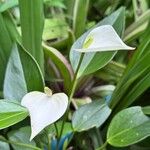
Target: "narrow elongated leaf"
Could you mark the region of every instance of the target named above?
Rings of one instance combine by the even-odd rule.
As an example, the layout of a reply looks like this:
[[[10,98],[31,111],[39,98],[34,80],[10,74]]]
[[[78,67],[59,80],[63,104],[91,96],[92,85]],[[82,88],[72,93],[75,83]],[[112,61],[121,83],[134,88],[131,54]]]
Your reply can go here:
[[[149,38],[146,39],[147,43],[144,41],[144,43],[141,44],[142,46],[143,47],[139,46],[139,48],[135,54],[137,57],[137,58],[133,56],[133,58],[127,67],[127,68],[122,78],[116,88],[113,94],[111,102],[110,107],[113,108],[118,104],[116,103],[121,103],[122,99],[124,99],[124,95],[127,95],[129,89],[128,88],[134,83],[135,86],[136,84],[133,82],[136,81],[141,75],[146,76],[148,72],[150,65],[149,60],[150,56],[150,52],[148,50],[149,42]],[[131,104],[131,100],[133,103],[133,98],[132,101],[129,97],[129,99],[126,99],[126,103],[127,103]],[[148,86],[149,88],[149,83],[147,83],[145,88],[144,89],[146,90]],[[144,75],[143,72],[146,72]],[[122,89],[120,92],[120,88]],[[139,88],[137,86],[135,87]],[[116,108],[119,109],[119,107]],[[138,62],[137,60],[138,57]],[[136,100],[135,98],[134,100]],[[145,46],[144,44],[145,43]]]
[[[89,4],[89,0],[75,0],[74,8],[73,13],[73,28],[75,35],[76,39],[77,38],[82,34],[83,34],[83,33],[85,29],[87,13]]]
[[[106,120],[110,114],[111,113],[111,109],[103,102],[98,100],[96,101],[94,101],[88,104],[82,106],[75,112],[73,116],[72,123],[74,131],[80,132],[83,131],[87,130],[94,127],[98,127],[97,128],[103,124]]]
[[[71,82],[73,74],[73,73],[72,69],[70,65],[66,59],[60,52],[55,49],[51,47],[49,47],[44,44],[43,43],[43,47],[45,55],[53,61],[58,68],[64,80],[64,82],[65,90],[68,91],[70,87]]]
[[[150,17],[150,10],[148,10],[144,13],[143,14],[143,15],[139,17],[137,21],[136,21],[132,24],[126,29],[124,37],[124,41],[130,42],[132,40],[136,38],[141,35],[146,28],[148,24],[148,21]]]
[[[80,68],[78,72],[78,77],[83,76],[81,75],[86,75],[96,71],[106,65],[113,57],[116,53],[116,51],[114,52],[93,52],[84,54],[84,55]],[[117,33],[121,36],[124,29],[124,8],[120,8],[115,12],[98,23],[94,28],[102,25],[106,25],[108,24],[113,26]],[[73,45],[71,49],[70,55],[70,59],[72,66],[74,70],[75,72],[76,70],[82,53],[74,51],[74,49],[78,49],[82,48],[84,41],[92,29],[90,29],[90,30],[83,34]]]
[[[12,14],[7,11],[2,13],[4,14],[3,15],[7,30],[8,30],[10,37],[11,38],[13,42],[17,41],[21,42],[21,37],[17,29],[17,27],[14,22],[12,15]]]
[[[0,14],[0,34],[1,32],[0,37],[0,66],[1,64],[0,71],[0,89],[2,92],[4,77],[5,71],[7,63],[8,60],[11,52],[12,45],[12,41],[10,37],[7,29],[6,26],[4,19],[1,13]]]
[[[141,58],[147,53],[149,52],[150,42],[150,30],[149,26],[146,30],[145,34],[143,35],[143,39],[137,49],[132,57],[132,58],[127,66],[126,70],[124,71],[127,72],[132,68],[131,67],[136,64],[136,60],[137,61]]]
[[[42,47],[41,43],[42,41],[42,36],[44,20],[43,9],[43,0],[19,0],[20,16],[21,21],[22,39],[23,45],[27,50],[35,59],[38,63],[42,71],[43,73],[44,71],[44,59]]]
[[[4,97],[8,99],[15,99],[19,101],[21,100],[21,99],[27,92],[35,90],[39,91],[43,91],[44,89],[44,83],[42,75],[37,63],[36,62],[32,56],[28,53],[19,45],[14,45],[10,58],[8,64],[5,76],[4,87]]]
[[[149,136],[150,136],[150,118],[144,115],[142,111],[141,107],[135,106],[137,107],[126,108],[128,109],[123,110],[116,115],[113,119],[108,129],[107,136],[107,142],[112,145],[118,147],[123,147],[131,145],[140,141],[144,139]]]
[[[140,95],[150,87],[150,71],[149,73],[150,68],[148,68],[145,73],[141,75],[140,79],[137,79],[138,82],[134,84],[133,88],[130,88],[130,92],[129,90],[128,94],[125,95],[124,98],[123,98],[118,106],[119,109],[125,108],[132,104]]]
[[[27,109],[26,109],[23,107],[19,105],[19,104],[4,100],[0,100],[0,129],[6,128],[17,123],[18,122],[19,122],[28,116],[28,113]]]
[[[13,141],[19,143],[18,145],[12,144],[11,144],[14,150],[21,150],[19,149],[24,150],[36,150],[39,148],[36,148],[36,143],[33,141],[29,141],[30,136],[31,132],[31,128],[29,127],[23,127],[18,130],[12,131],[11,130],[8,134],[8,137],[10,141]],[[22,146],[25,145],[27,146]]]

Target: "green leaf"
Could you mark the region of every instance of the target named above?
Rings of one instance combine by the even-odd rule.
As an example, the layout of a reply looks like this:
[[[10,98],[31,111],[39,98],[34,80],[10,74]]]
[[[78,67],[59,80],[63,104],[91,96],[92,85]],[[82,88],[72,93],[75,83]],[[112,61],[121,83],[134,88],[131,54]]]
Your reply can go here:
[[[38,148],[36,147],[36,143],[32,140],[33,141],[29,141],[31,132],[31,128],[29,127],[23,127],[18,130],[12,131],[11,130],[8,134],[8,137],[10,141],[16,142],[20,144],[21,145],[15,144],[11,144],[14,150],[37,150]]]
[[[9,144],[2,141],[0,141],[0,149],[3,150],[10,150]],[[0,138],[4,138],[5,139],[4,137],[0,136]]]
[[[65,10],[66,7],[63,2],[63,0],[44,0],[44,1],[48,6],[59,7],[60,8],[64,8]]]
[[[79,69],[78,74],[78,78],[84,75],[86,75],[94,72],[103,67],[113,58],[116,53],[116,51],[112,52],[99,52],[85,53],[83,59],[83,60]],[[122,7],[115,12],[98,23],[94,28],[99,26],[108,24],[113,26],[117,33],[121,36],[124,29],[124,21],[125,21],[124,17],[125,9]],[[76,71],[81,55],[81,53],[73,50],[76,48],[78,49],[82,48],[83,43],[85,39],[88,34],[92,29],[90,29],[79,38],[73,45],[71,49],[70,55],[70,59],[72,66],[74,70],[75,71]]]
[[[65,17],[59,16],[51,19],[45,19],[44,29],[43,34],[43,40],[46,41],[56,39],[66,38],[68,35],[68,26],[64,18]]]
[[[118,147],[123,147],[131,145],[140,141],[144,139],[149,136],[150,136],[150,118],[144,115],[142,111],[141,107],[135,106],[137,107],[126,108],[128,109],[123,110],[116,115],[112,120],[108,129],[107,136],[107,142],[112,145]]]
[[[42,35],[44,22],[43,5],[43,0],[19,0],[20,16],[21,21],[22,39],[23,45],[28,52],[33,56],[38,63],[43,73],[44,73],[44,57],[42,47]]]
[[[18,5],[18,0],[11,0],[3,2],[0,4],[0,12],[3,12],[9,9]]]
[[[102,101],[97,100],[95,101],[94,101],[88,104],[81,106],[74,114],[72,119],[72,123],[74,131],[80,132],[83,131],[87,130],[94,127],[98,127],[97,128],[101,126],[106,120],[109,116],[111,112],[111,109],[101,100]]]
[[[130,42],[132,40],[136,38],[141,35],[142,32],[143,34],[143,30],[144,32],[147,26],[148,26],[148,22],[150,18],[150,10],[148,10],[144,13],[142,13],[144,14],[140,16],[137,21],[136,21],[132,24],[126,29],[124,37],[124,41]]]
[[[55,127],[56,124],[58,131],[58,132],[60,135],[62,124],[64,122],[60,121],[56,123],[55,124],[55,125],[53,124],[47,127],[46,129],[48,132],[52,137],[57,134],[57,132]],[[72,124],[69,122],[65,122],[63,131],[62,136],[64,136],[69,133],[73,132]]]
[[[73,14],[73,30],[76,38],[77,38],[82,35],[85,30],[85,28],[87,17],[89,4],[89,0],[75,0]]]
[[[112,96],[110,107],[112,108],[116,107],[117,111],[121,109],[119,106],[116,106],[120,103],[121,105],[123,98],[126,103],[130,104],[136,100],[138,94],[138,96],[140,96],[149,86],[150,82],[143,84],[141,84],[147,87],[142,88],[142,90],[143,92],[137,93],[133,92],[130,94],[134,95],[131,100],[129,96],[128,99],[125,98],[129,93],[132,89],[137,90],[133,87],[136,86],[136,88],[141,88],[137,86],[138,84],[138,82],[142,82],[143,77],[147,76],[148,72],[149,74],[149,69],[150,65],[149,62],[150,54],[149,50],[150,42],[150,28],[148,27],[146,31],[142,41],[138,48],[135,52],[129,63],[126,68],[124,73],[115,90]],[[150,77],[146,77],[148,82],[149,79],[148,78]],[[127,107],[127,104],[126,106],[122,105],[122,107]],[[135,96],[135,99],[134,97]]]
[[[17,29],[17,26],[14,22],[12,14],[7,11],[2,13],[4,14],[3,15],[7,30],[8,30],[10,37],[12,40],[13,41],[17,41],[21,42],[21,37]]]
[[[116,107],[119,107],[119,109],[125,108],[132,104],[141,94],[142,96],[142,92],[143,94],[145,90],[146,91],[150,86],[150,71],[149,73],[150,67],[146,70],[147,71],[143,73],[136,81],[139,81],[135,83],[136,82],[132,83],[135,85],[131,88],[130,87],[130,91],[128,91],[128,93],[121,99],[121,103]]]
[[[1,67],[0,68],[0,89],[2,92],[4,77],[7,64],[7,62],[9,58],[11,51],[12,45],[12,41],[9,35],[8,30],[7,30],[5,21],[3,16],[0,12],[0,34],[1,32],[0,37],[0,63]]]
[[[21,121],[27,117],[28,116],[28,112],[27,109],[26,109],[17,103],[12,102],[4,100],[0,100],[0,129],[3,129],[13,125]]]
[[[45,55],[46,56],[51,59],[58,68],[64,80],[65,91],[66,90],[67,92],[70,88],[71,80],[72,80],[73,72],[71,67],[69,63],[63,55],[58,51],[54,48],[48,46],[44,44],[43,43],[43,47]]]
[[[146,106],[142,108],[142,111],[145,113],[143,114],[150,115],[150,106]]]
[[[6,71],[4,85],[4,97],[7,99],[11,99],[11,100],[15,99],[19,101],[21,100],[24,95],[28,92],[33,91],[43,91],[44,87],[44,83],[43,79],[42,74],[38,65],[35,60],[29,53],[25,51],[23,47],[22,48],[19,44],[14,46],[12,50],[11,56],[10,56]]]

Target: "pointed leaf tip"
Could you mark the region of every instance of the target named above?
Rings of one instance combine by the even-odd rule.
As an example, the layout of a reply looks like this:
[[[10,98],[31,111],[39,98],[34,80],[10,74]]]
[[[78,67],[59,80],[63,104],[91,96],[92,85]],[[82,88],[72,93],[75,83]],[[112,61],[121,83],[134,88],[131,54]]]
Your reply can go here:
[[[104,25],[93,29],[88,35],[86,38],[82,49],[73,49],[80,52],[91,52],[108,51],[125,50],[134,50],[135,48],[128,46],[123,42],[114,29],[111,25]]]

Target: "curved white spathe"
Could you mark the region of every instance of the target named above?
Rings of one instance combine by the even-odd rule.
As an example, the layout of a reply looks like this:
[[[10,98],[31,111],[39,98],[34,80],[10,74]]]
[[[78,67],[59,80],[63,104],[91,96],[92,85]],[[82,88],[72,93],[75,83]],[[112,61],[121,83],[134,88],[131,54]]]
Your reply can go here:
[[[134,50],[135,48],[128,46],[123,42],[114,29],[111,25],[104,25],[93,29],[88,35],[86,38],[82,49],[73,49],[80,52],[93,52],[104,51],[108,51],[125,50]]]
[[[68,103],[68,99],[67,95],[63,93],[59,93],[51,95],[51,96],[42,92],[34,91],[25,95],[22,100],[21,105],[27,108],[29,112],[31,121],[31,127],[32,131],[30,139],[31,140],[41,131],[47,126],[53,123],[63,116],[67,108]]]

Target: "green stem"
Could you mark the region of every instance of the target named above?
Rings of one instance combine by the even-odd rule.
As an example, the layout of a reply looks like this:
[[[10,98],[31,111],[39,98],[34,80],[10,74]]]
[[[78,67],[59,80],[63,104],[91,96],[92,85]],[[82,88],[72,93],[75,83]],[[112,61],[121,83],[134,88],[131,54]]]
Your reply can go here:
[[[57,136],[59,135],[59,133],[58,128],[56,123],[54,123],[55,128]],[[59,146],[59,142],[60,141],[56,140],[56,150],[58,150]]]
[[[96,131],[98,139],[100,145],[103,145],[104,144],[100,130],[97,128],[96,127]],[[104,150],[106,150],[105,146],[103,149]]]
[[[0,141],[5,142],[11,144],[17,145],[23,147],[24,147],[35,150],[42,150],[39,148],[28,144],[20,143],[13,141],[7,140],[2,137],[0,137]]]
[[[65,115],[63,121],[61,128],[60,134],[58,139],[60,142],[60,139],[62,135],[65,123],[67,119],[69,111],[71,100],[72,102],[72,98],[74,94],[76,88],[77,82],[78,76],[77,78],[78,72],[79,71],[84,55],[84,53],[82,53],[80,57],[80,59],[75,73],[74,78],[72,82],[72,87],[69,93],[69,102],[67,110]]]
[[[50,150],[51,150],[50,138],[49,137],[48,133],[44,128],[46,139],[47,137],[47,141],[48,145],[47,143],[47,149]]]
[[[106,150],[107,142],[107,140],[102,146],[96,149],[97,150]]]

